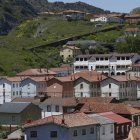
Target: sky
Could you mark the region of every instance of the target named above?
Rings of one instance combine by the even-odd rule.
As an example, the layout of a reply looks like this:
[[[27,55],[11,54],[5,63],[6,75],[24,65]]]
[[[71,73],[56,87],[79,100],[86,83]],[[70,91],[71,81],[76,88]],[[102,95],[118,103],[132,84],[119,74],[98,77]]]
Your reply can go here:
[[[74,2],[81,1],[92,5],[103,9],[105,10],[109,10],[113,12],[123,12],[127,13],[131,11],[133,11],[131,10],[137,7],[140,7],[140,0],[48,0],[51,2],[57,1],[70,2]]]

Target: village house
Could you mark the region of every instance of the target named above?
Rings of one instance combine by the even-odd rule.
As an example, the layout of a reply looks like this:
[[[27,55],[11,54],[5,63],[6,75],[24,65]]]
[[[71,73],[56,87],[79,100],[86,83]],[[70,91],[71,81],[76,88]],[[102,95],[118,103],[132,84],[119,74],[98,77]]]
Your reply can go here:
[[[46,91],[47,85],[47,81],[51,79],[52,78],[54,77],[48,76],[44,77],[29,77],[21,81],[21,88],[22,86],[21,95],[23,97],[28,97],[41,96],[45,95],[43,93],[45,89]]]
[[[74,96],[77,97],[92,97],[101,96],[101,91],[100,82],[108,77],[102,74],[103,73],[98,73],[95,71],[83,71],[78,73],[77,74],[76,72],[75,77],[77,77],[74,81]]]
[[[67,11],[63,11],[62,14],[65,19],[70,20],[84,20],[86,16],[86,13],[81,11],[69,10],[65,10]]]
[[[134,126],[140,126],[140,110],[132,107],[132,106],[127,105],[123,103],[117,103],[119,104],[113,103],[105,103],[89,102],[91,103],[86,102],[85,104],[79,106],[78,104],[77,106],[78,110],[85,113],[99,113],[110,112],[110,111],[122,116],[123,117],[124,117],[132,121],[131,124],[132,128]]]
[[[140,127],[132,127],[129,133],[128,138],[124,139],[127,140],[139,140],[140,138]]]
[[[64,62],[69,61],[69,59],[75,58],[76,56],[82,54],[81,50],[79,50],[81,49],[75,46],[66,46],[62,48],[60,52],[60,56],[62,57]]]
[[[112,76],[102,80],[100,83],[101,91],[101,96],[104,97],[113,97],[119,100],[136,100],[138,96],[137,93],[137,79],[135,77],[129,76],[120,76],[116,75],[118,76]]]
[[[0,124],[3,125],[20,125],[27,122],[27,121],[32,120],[36,120],[41,118],[41,110],[38,106],[31,103],[23,102],[22,103],[20,102],[16,103],[18,102],[12,102],[8,103],[4,103],[4,104],[0,106]]]
[[[7,77],[0,79],[0,96],[1,94],[0,99],[0,104],[2,104],[6,102],[10,102],[13,98],[21,96],[21,80],[23,80],[19,77]]]
[[[115,122],[114,131],[115,140],[121,140],[128,137],[128,134],[130,130],[131,126],[131,120],[130,120],[119,115],[112,112],[103,112],[105,113],[100,113],[98,114],[109,119],[113,120]]]
[[[70,76],[65,76],[67,77],[55,77],[51,79],[47,82],[47,88],[44,92],[44,94],[45,94],[49,97],[73,97],[73,83],[74,77]]]
[[[113,23],[117,23],[121,24],[125,22],[124,21],[122,18],[110,16],[106,15],[107,16],[103,15],[105,16],[100,16],[96,18],[90,19],[90,22],[102,22]]]
[[[90,117],[83,113],[75,113],[73,114],[55,115],[38,120],[24,125],[24,131],[25,135],[24,139],[27,140],[33,140],[31,139],[38,140],[54,140],[52,139],[59,140],[98,140],[99,138],[98,129],[98,124],[95,120],[94,118],[90,118]]]
[[[140,56],[139,55],[135,53],[121,54],[115,53],[111,53],[113,54],[102,54],[84,55],[79,55],[75,58],[74,65],[74,73],[79,72],[85,70],[96,70],[98,72],[103,72],[107,74],[108,75],[125,75],[128,70],[130,69],[131,65],[135,64],[140,58]]]
[[[116,122],[115,121],[105,117],[99,114],[89,114],[88,116],[95,119],[100,125],[99,130],[100,137],[99,135],[100,139],[101,140],[117,140],[115,138],[115,134],[114,129],[115,131],[114,125]]]
[[[55,72],[51,71],[46,68],[38,68],[34,69],[28,69],[19,73],[16,74],[16,75],[24,78],[25,77],[41,77],[50,76],[54,76],[57,74]]]
[[[45,100],[41,103],[40,104],[39,106],[42,110],[42,118],[43,118],[54,115],[61,115],[59,114],[74,112],[75,108],[77,104],[77,99],[73,97],[62,98],[60,97],[51,97],[53,98],[49,98]]]
[[[139,35],[140,35],[140,31],[139,28],[126,28],[124,32],[126,37],[132,37],[130,36],[135,37]]]
[[[140,20],[140,14],[128,14],[126,15],[125,15],[124,19],[125,17],[125,23],[132,24],[137,24]]]

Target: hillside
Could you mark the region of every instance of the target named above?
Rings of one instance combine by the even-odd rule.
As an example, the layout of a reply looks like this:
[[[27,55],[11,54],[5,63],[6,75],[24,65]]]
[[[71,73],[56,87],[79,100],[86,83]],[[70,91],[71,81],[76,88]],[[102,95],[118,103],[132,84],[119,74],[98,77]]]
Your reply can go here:
[[[32,17],[36,15],[36,11],[33,9],[31,5],[24,0],[0,0],[0,34],[6,34],[16,25],[22,21],[27,18]]]
[[[60,2],[56,2],[52,3],[47,1],[48,0],[35,0],[37,1],[31,0],[25,0],[30,4],[31,4],[36,11],[41,12],[48,11],[59,12],[65,10],[70,10],[68,9],[83,11],[91,13],[103,13],[107,12],[103,10],[104,9],[98,8],[96,7],[82,2],[68,3]]]
[[[133,14],[140,14],[140,7],[134,9],[130,12]]]
[[[60,39],[86,33],[90,32],[95,29],[94,28],[94,24],[87,21],[75,21],[69,22],[65,20],[58,16],[59,17],[48,17],[44,16],[46,17],[40,17],[36,19],[31,20],[27,20],[22,23],[9,33],[8,35],[4,36],[0,36],[0,74],[5,74],[12,75],[20,71],[29,67],[39,67],[40,65],[44,67],[48,66],[52,67],[53,66],[57,66],[62,62],[60,57],[59,56],[59,50],[62,46],[55,48],[48,47],[48,48],[42,50],[38,50],[35,55],[29,51],[24,50],[28,48],[44,44]]]
[[[37,14],[37,13],[49,11],[56,12],[58,12],[69,9],[78,10],[93,13],[103,13],[107,12],[105,11],[104,10],[87,4],[82,2],[70,3],[57,2],[51,3],[46,0],[0,0],[0,35],[6,34],[10,32],[13,28],[21,22],[25,20],[25,19],[32,18],[38,15]]]

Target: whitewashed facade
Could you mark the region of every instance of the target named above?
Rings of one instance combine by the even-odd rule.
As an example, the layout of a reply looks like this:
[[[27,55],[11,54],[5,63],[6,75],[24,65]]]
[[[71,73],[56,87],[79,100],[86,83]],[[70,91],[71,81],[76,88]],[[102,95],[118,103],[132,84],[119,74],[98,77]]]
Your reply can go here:
[[[74,85],[74,97],[93,97],[100,96],[100,92],[101,94],[100,89],[100,82],[96,82],[94,83],[87,80],[83,78],[77,78],[79,79],[75,80]]]
[[[101,17],[93,18],[95,19],[90,19],[90,22],[102,22],[115,23],[120,23],[121,24],[125,21],[123,19],[116,17],[102,16]]]
[[[74,67],[74,73],[76,73],[85,70],[96,70],[98,72],[102,72],[107,74],[108,75],[125,75],[126,73],[131,67],[134,64],[139,60],[140,60],[140,56],[137,54],[119,54],[115,53],[113,54],[104,54],[86,55],[80,55],[75,58]]]
[[[115,76],[114,78],[109,78],[102,81],[101,82],[101,91],[102,97],[115,97],[115,98],[120,100],[120,99],[124,100],[122,99],[127,99],[136,100],[137,98],[137,82],[134,80],[126,80],[128,81],[124,80],[125,81],[121,80],[119,80],[121,81],[117,80],[117,77],[115,80]]]
[[[114,132],[115,128],[114,126],[115,122],[112,120],[97,114],[91,114],[89,115],[88,116],[95,119],[100,125],[99,129],[100,133],[100,140],[115,140],[115,130]]]

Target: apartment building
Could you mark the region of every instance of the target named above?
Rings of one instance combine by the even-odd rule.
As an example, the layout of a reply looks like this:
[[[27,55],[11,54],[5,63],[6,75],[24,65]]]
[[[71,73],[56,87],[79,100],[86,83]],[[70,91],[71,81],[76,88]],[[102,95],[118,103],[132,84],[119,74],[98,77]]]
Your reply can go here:
[[[76,73],[85,70],[96,70],[98,72],[102,72],[106,74],[111,76],[112,75],[125,75],[126,73],[131,67],[134,64],[140,59],[140,56],[136,53],[121,54],[115,53],[111,53],[113,54],[102,54],[84,55],[80,55],[75,58],[74,67],[74,73]]]

